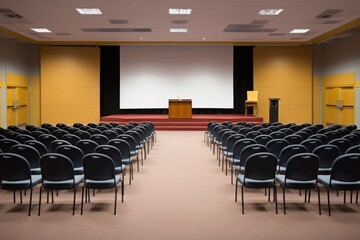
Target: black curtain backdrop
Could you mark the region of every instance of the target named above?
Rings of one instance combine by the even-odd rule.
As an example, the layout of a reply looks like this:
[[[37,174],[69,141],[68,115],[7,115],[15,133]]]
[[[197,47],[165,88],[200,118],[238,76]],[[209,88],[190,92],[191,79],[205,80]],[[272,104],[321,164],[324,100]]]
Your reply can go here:
[[[119,104],[120,95],[119,97],[120,83],[120,55],[119,46],[101,46],[100,49],[100,115],[103,116],[119,113],[120,103]]]
[[[117,46],[100,46],[101,53],[100,76],[100,110],[101,116],[116,114],[167,114],[169,109],[120,109],[120,68],[120,55],[121,47]],[[253,90],[253,46],[234,46],[233,51],[233,83],[234,109],[223,109],[199,108],[193,109],[193,114],[244,114],[245,110],[246,91]]]

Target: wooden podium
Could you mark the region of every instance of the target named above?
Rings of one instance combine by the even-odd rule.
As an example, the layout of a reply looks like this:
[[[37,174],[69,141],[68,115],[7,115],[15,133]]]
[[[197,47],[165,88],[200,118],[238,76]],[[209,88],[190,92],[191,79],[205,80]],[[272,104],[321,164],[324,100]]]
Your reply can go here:
[[[177,99],[169,99],[169,101],[168,114],[169,118],[192,118],[192,100],[190,99],[181,99],[183,100]]]

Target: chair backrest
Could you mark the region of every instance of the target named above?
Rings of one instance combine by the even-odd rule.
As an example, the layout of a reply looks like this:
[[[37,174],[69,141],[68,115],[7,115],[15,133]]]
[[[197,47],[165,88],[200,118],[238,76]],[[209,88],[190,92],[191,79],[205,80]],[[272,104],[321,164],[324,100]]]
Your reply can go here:
[[[131,157],[131,150],[130,146],[128,142],[122,139],[114,139],[109,141],[108,145],[110,145],[114,146],[120,150],[121,154],[123,159],[130,159]]]
[[[247,101],[256,102],[258,102],[258,91],[247,91]]]
[[[352,153],[348,154],[340,155],[338,158],[337,157],[333,163],[331,173],[331,181],[333,180],[349,182],[355,182],[360,181],[360,154],[356,153]]]
[[[262,134],[263,135],[259,135],[254,138],[254,139],[258,144],[262,144],[262,145],[266,146],[266,145],[269,141],[273,139],[271,136]]]
[[[36,140],[30,140],[23,143],[26,145],[32,146],[32,147],[36,148],[40,155],[40,157],[47,153],[48,153],[48,151],[45,145],[42,143]]]
[[[258,130],[258,132],[259,132],[263,135],[268,135],[272,133],[272,130],[264,127],[264,128]]]
[[[119,135],[126,133],[124,131],[124,130],[119,127],[115,127],[117,128],[113,128],[112,131],[116,132],[118,136]],[[149,129],[150,133],[151,133],[151,129],[149,125],[149,127],[150,131]]]
[[[17,154],[24,157],[29,163],[30,164],[30,168],[39,168],[40,166],[40,154],[37,150],[37,149],[32,146],[24,144],[19,144],[12,147],[11,150],[12,153]]]
[[[91,136],[90,140],[94,141],[95,142],[99,145],[105,145],[107,144],[109,140],[108,137],[102,134],[95,134]]]
[[[309,153],[310,153],[317,147],[323,144],[321,142],[319,139],[307,139],[303,141],[300,144],[306,147]]]
[[[77,131],[73,134],[79,137],[81,139],[89,139],[91,138],[91,134],[85,131],[81,130]]]
[[[284,139],[284,140],[288,141],[289,145],[296,144],[300,144],[303,140],[303,139],[300,135],[292,134],[291,135],[287,135]]]
[[[343,137],[343,138],[349,140],[351,145],[351,146],[355,146],[360,144],[360,137],[355,134],[348,134],[344,136]]]
[[[61,145],[63,146],[59,146],[56,150],[56,153],[62,154],[62,155],[66,156],[72,161],[74,168],[78,168],[83,166],[82,161],[84,155],[83,151],[79,148],[75,146],[71,145]]]
[[[141,144],[141,140],[140,135],[138,132],[130,130],[131,131],[127,131],[126,134],[131,136],[135,139],[136,145],[137,146],[139,146]]]
[[[9,131],[11,132],[8,132],[5,134],[6,138],[14,140],[16,140],[17,136],[20,135],[20,134],[14,131]]]
[[[46,133],[43,132],[38,130],[33,131],[31,132],[31,136],[35,138],[37,140],[39,137],[40,136]]]
[[[86,155],[90,153],[94,153],[95,149],[98,145],[97,143],[89,139],[83,139],[79,141],[76,146],[80,148],[83,152],[85,156]]]
[[[340,155],[345,154],[345,153],[347,150],[351,145],[350,141],[348,139],[342,138],[337,138],[339,139],[334,139],[329,142],[329,144],[330,144],[334,145],[338,147],[340,151]]]
[[[307,151],[306,147],[302,146],[304,145],[297,144],[293,144],[291,145],[285,146],[281,151],[279,155],[279,167],[286,167],[288,160],[293,156],[300,153],[306,153]]]
[[[122,134],[120,135],[119,135],[117,139],[121,139],[126,141],[129,144],[131,151],[136,151],[136,141],[134,137],[128,134]]]
[[[43,134],[38,137],[38,141],[42,142],[47,148],[47,149],[49,153],[52,152],[51,147],[51,143],[56,140],[58,139],[54,136],[50,134]]]
[[[77,136],[73,134],[67,134],[63,136],[62,139],[62,140],[66,140],[67,141],[73,145],[76,146],[79,141],[81,140],[80,137]]]
[[[117,132],[110,130],[106,130],[101,133],[109,139],[109,140],[116,139],[118,135]]]
[[[255,140],[253,139],[247,138],[243,138],[245,139],[241,139],[236,142],[235,142],[233,150],[233,158],[236,159],[240,159],[240,155],[242,150],[247,146],[254,144],[257,144]]]
[[[273,132],[269,134],[273,139],[284,139],[287,135],[286,133],[279,130],[280,131]]]
[[[285,179],[288,179],[300,181],[310,181],[315,180],[317,179],[319,164],[319,157],[316,155],[312,153],[300,153],[293,156],[289,159],[287,164],[286,166]]]
[[[98,153],[92,153],[84,156],[83,162],[84,170],[84,178],[86,183],[86,180],[105,180],[114,179],[115,177],[115,168],[114,161],[108,156],[104,154]]]
[[[322,168],[331,168],[332,165],[335,159],[340,155],[340,151],[338,147],[334,145],[328,144],[324,144],[326,145],[321,145],[317,147],[313,150],[313,153],[319,157],[320,161],[319,167]]]
[[[324,134],[314,134],[310,136],[309,139],[317,139],[321,141],[321,144],[326,144],[328,143],[328,139],[326,135]]]
[[[6,138],[4,139],[0,139],[0,150],[1,148],[2,152],[6,153],[7,152],[11,152],[11,148],[16,145],[21,143],[18,142],[18,141],[11,139]]]
[[[228,153],[229,152],[233,152],[234,145],[238,140],[246,138],[245,137],[245,136],[241,134],[237,134],[236,132],[236,134],[229,136],[229,138],[227,140],[227,145],[226,145]]]
[[[329,143],[330,141],[341,137],[341,134],[338,132],[334,130],[330,130],[330,131],[324,133],[328,138]]]
[[[280,131],[285,133],[286,135],[287,136],[293,134],[294,132],[292,129],[288,128],[283,128],[278,131]]]
[[[98,129],[94,128],[91,128],[86,131],[92,135],[98,134],[102,134],[102,131]]]
[[[59,139],[62,139],[63,136],[67,134],[68,134],[68,132],[64,130],[60,129],[56,130],[51,134],[53,135]]]
[[[351,153],[360,153],[360,145],[356,145],[354,146],[353,146],[347,149],[346,154]]]
[[[287,141],[283,139],[272,139],[274,140],[270,140],[266,145],[267,148],[269,152],[273,154],[279,158],[281,152],[283,148],[289,145]]]
[[[63,181],[67,180],[74,179],[74,168],[71,160],[67,157],[61,154],[55,153],[48,153],[41,157],[40,161],[42,177],[44,181],[48,180],[49,181]]]
[[[244,175],[245,179],[248,178],[258,180],[263,180],[274,179],[275,177],[276,170],[277,160],[276,156],[270,153],[264,152],[260,153],[256,153],[249,156],[245,162],[245,171]]]
[[[56,153],[57,151],[56,150],[59,146],[66,145],[70,145],[72,144],[65,140],[54,140],[51,144],[51,152],[52,152]]]
[[[24,134],[21,134],[17,135],[15,140],[21,143],[24,143],[29,140],[35,140],[35,138],[30,135]]]
[[[268,152],[267,148],[263,145],[259,144],[250,144],[252,145],[245,146],[242,150],[240,154],[240,166],[244,166],[246,161],[249,156],[256,153],[267,152]]]
[[[31,176],[30,165],[26,159],[24,157],[17,154],[11,153],[1,153],[0,156],[0,181],[13,181],[30,180],[31,182]],[[28,187],[29,185],[30,187],[30,181],[29,183]]]
[[[95,149],[95,153],[100,153],[108,156],[114,161],[115,167],[121,167],[122,165],[122,156],[120,151],[117,147],[110,145],[103,145],[99,146]]]
[[[257,131],[253,131],[255,130],[251,131],[246,134],[246,138],[249,138],[254,139],[258,136],[262,134],[261,133]]]

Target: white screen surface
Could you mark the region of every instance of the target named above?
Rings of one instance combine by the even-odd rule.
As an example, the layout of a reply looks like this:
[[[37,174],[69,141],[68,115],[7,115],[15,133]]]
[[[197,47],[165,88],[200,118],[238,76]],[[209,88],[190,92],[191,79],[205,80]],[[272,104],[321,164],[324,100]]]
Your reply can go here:
[[[233,108],[233,48],[229,46],[120,46],[120,109],[168,108],[168,99],[192,99],[192,108]]]

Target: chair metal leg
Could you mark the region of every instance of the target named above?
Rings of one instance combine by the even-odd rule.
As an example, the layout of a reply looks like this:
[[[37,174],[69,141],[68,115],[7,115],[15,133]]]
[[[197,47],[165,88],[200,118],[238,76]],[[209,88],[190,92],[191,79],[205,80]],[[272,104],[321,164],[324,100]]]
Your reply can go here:
[[[350,203],[352,203],[353,193],[352,189],[350,192]]]
[[[39,192],[40,190],[39,195],[39,203],[38,212],[38,216],[40,216],[41,206],[41,199],[42,191],[42,187],[41,185]]]
[[[357,190],[356,197],[356,204],[358,204],[358,196],[359,190]]]
[[[233,164],[231,164],[231,185],[233,185]]]
[[[238,185],[238,181],[236,181],[235,188],[235,202],[237,202],[237,191]]]
[[[124,179],[122,179],[121,184],[122,198],[122,202],[124,202]]]
[[[330,197],[329,188],[327,188],[327,192],[328,204],[328,210],[329,216],[331,216],[330,201]]]
[[[117,186],[115,186],[115,198],[114,211],[114,215],[116,215],[116,209],[117,205],[116,207],[117,203]]]
[[[83,215],[83,209],[84,195],[84,190],[85,186],[82,187],[82,192],[81,205],[81,215]]]
[[[346,202],[346,190],[344,190],[344,205]]]
[[[33,188],[30,188],[30,194],[29,207],[29,211],[28,216],[32,215],[31,214],[32,202],[32,196]]]
[[[76,193],[76,186],[74,189],[74,193],[73,206],[73,216],[75,213],[75,207]]]
[[[267,190],[269,191],[268,194],[268,202],[270,202],[270,188]],[[266,193],[266,188],[265,191]]]
[[[318,194],[318,199],[319,211],[319,215],[321,215],[321,207],[320,194],[320,190],[319,186],[317,186]]]
[[[243,191],[244,186],[242,184],[241,188],[241,192],[242,202],[242,214],[244,214],[244,192],[243,194],[244,189]]]
[[[16,192],[17,191],[13,190],[13,203],[16,203]]]
[[[139,158],[137,153],[137,160],[136,158],[137,164],[137,172],[139,172]],[[142,167],[143,165],[143,158],[142,160]]]
[[[22,190],[19,191],[20,195],[19,193],[20,197],[20,203],[22,203]]]
[[[275,183],[274,186],[274,197],[276,210],[276,214],[278,214],[278,210],[277,199],[277,188]]]
[[[285,187],[283,187],[283,202],[284,214],[286,214],[286,209],[285,196]]]
[[[228,169],[228,160],[226,156],[225,161],[225,171],[227,177]]]

